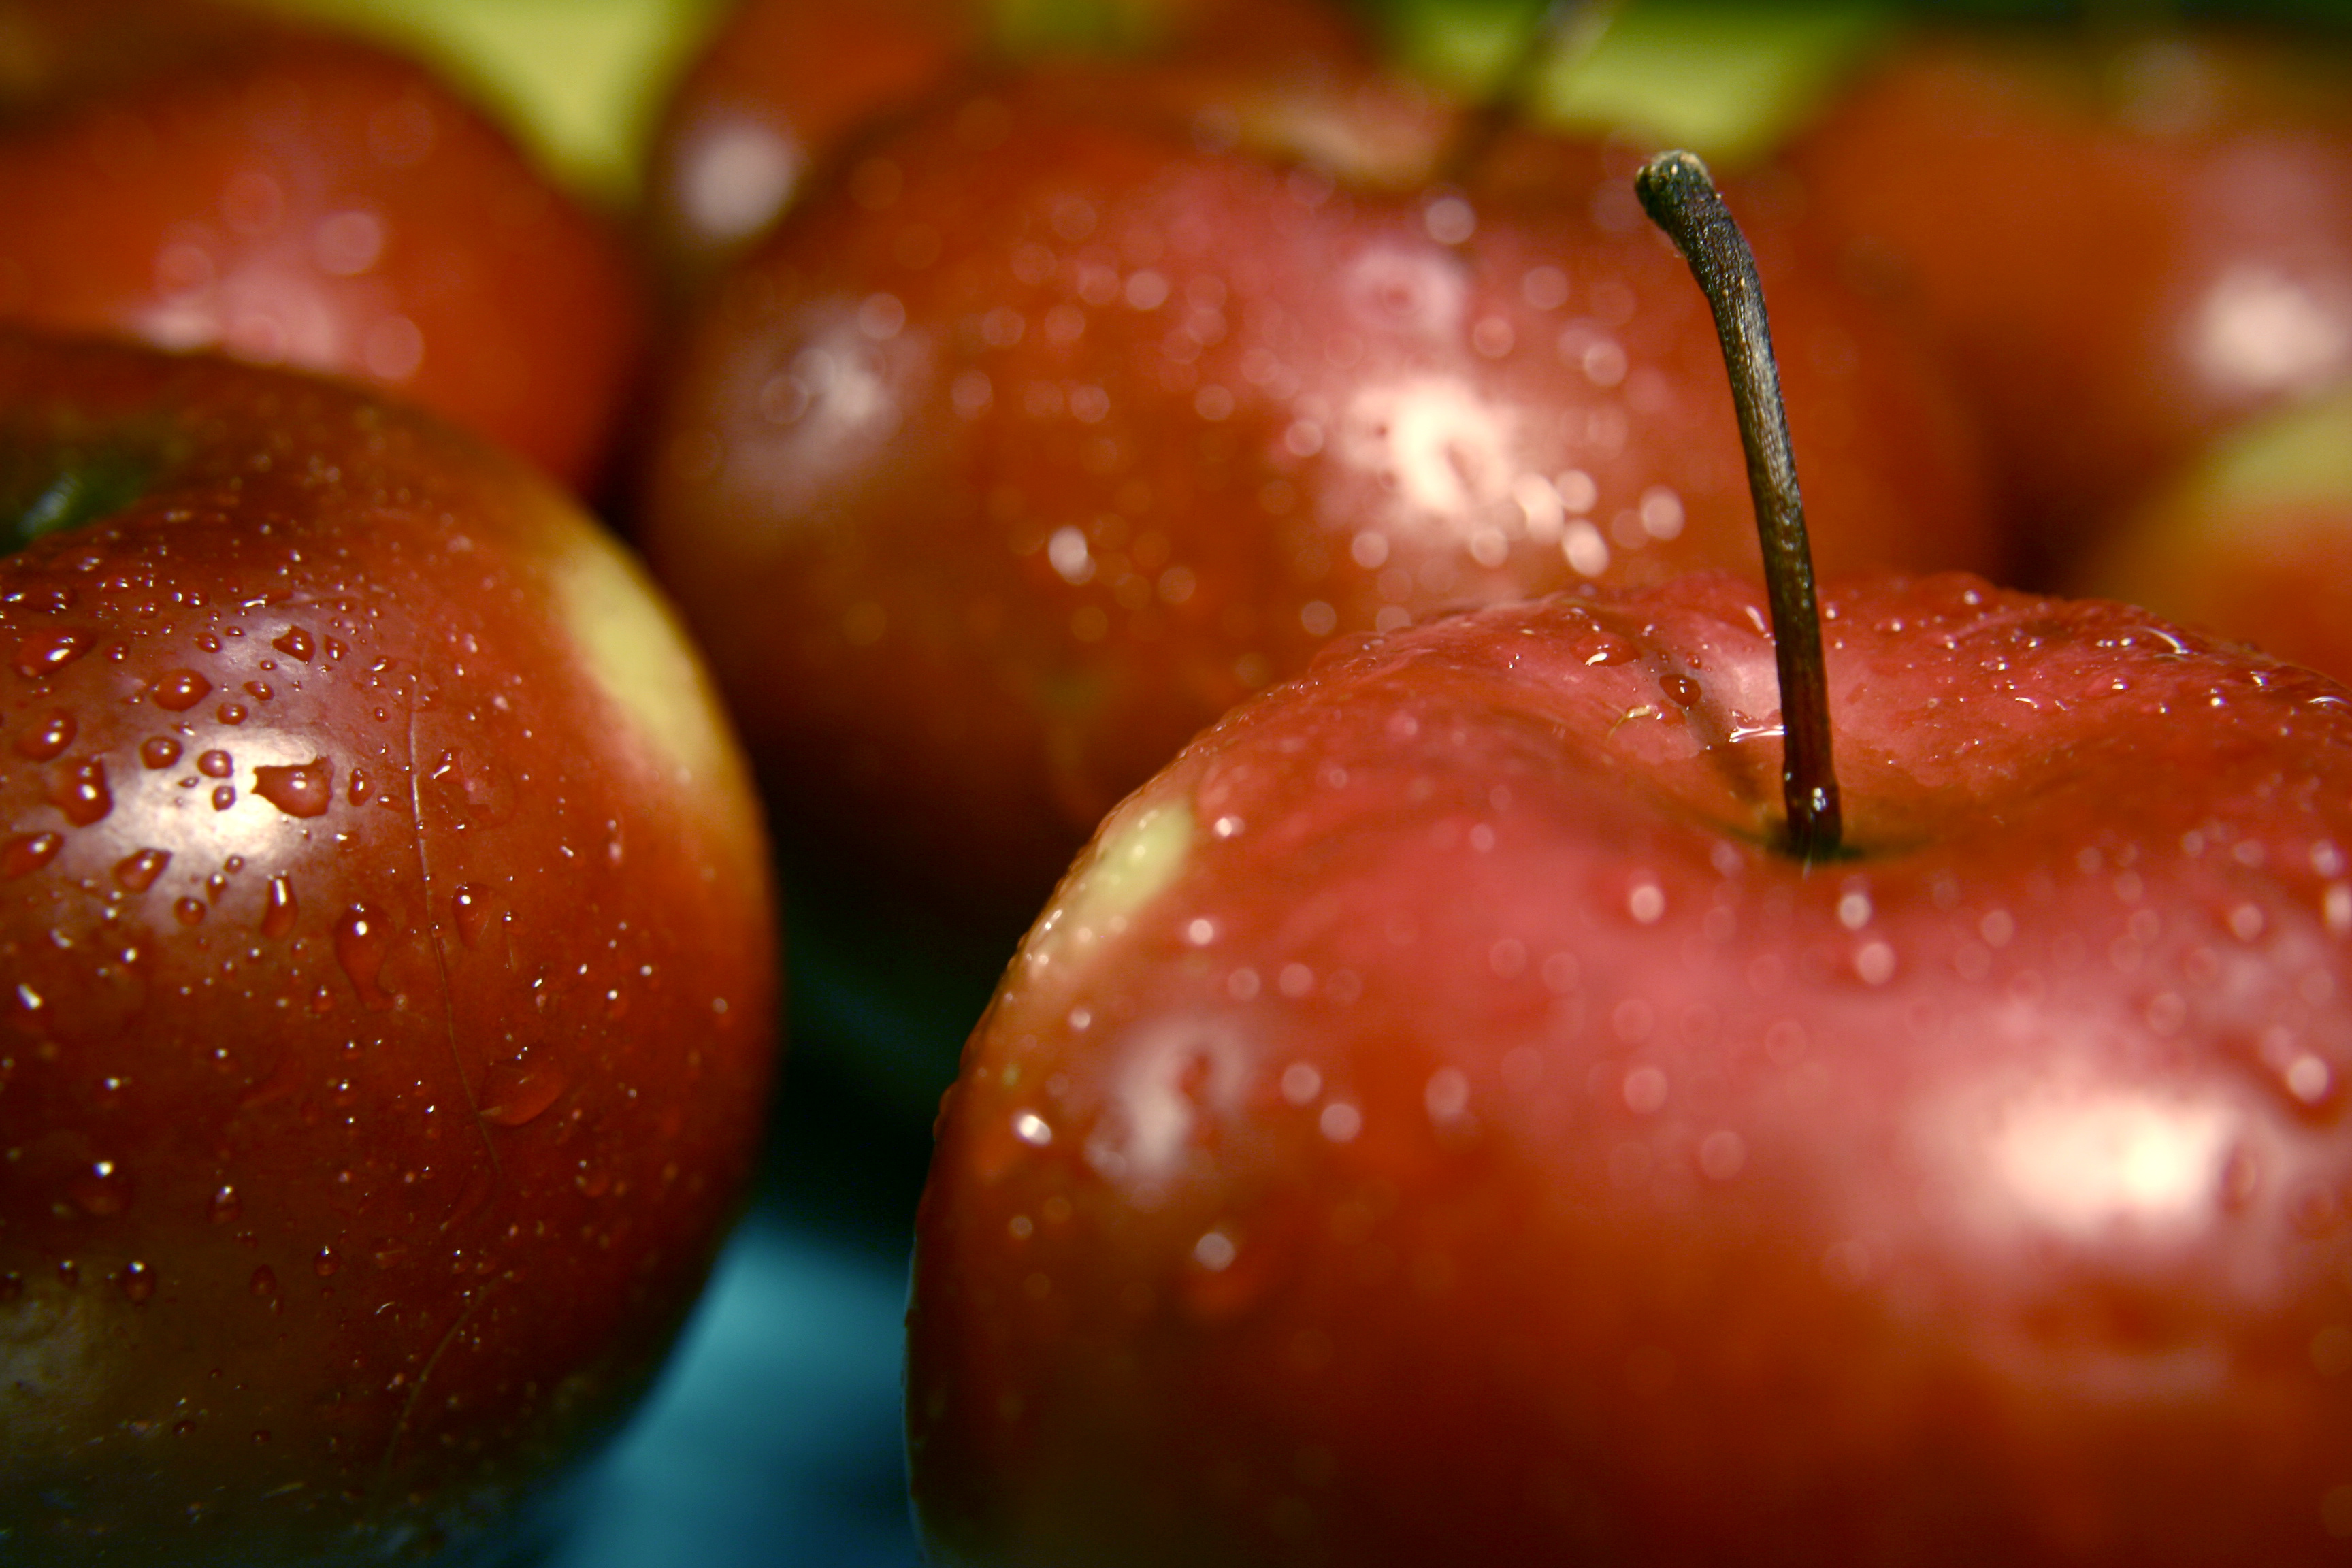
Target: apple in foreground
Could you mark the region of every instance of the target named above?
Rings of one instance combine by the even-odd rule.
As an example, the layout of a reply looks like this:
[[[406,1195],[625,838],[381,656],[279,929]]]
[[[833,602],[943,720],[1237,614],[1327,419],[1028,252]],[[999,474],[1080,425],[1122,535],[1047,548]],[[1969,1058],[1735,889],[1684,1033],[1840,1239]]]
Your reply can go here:
[[[2316,673],[2188,635],[2141,609],[2017,595],[1955,575],[1857,579],[1825,593],[1812,682],[1782,683],[1811,620],[1722,575],[1484,609],[1344,646],[1226,718],[1109,817],[1016,956],[948,1099],[919,1224],[907,1393],[919,1523],[939,1564],[2321,1564],[2352,1540],[2352,693]],[[1838,776],[1801,772],[1794,754],[1827,715]]]
[[[0,92],[7,121],[0,142],[0,317],[61,331],[112,332],[173,349],[211,348],[256,363],[288,364],[370,383],[502,441],[579,489],[604,478],[617,425],[636,387],[648,335],[646,284],[614,226],[565,195],[481,112],[422,67],[385,49],[234,6],[136,0],[20,0],[5,12],[12,72]]]
[[[5,336],[0,347],[0,1556],[46,1563],[375,1563],[435,1549],[464,1561],[525,1527],[530,1500],[613,1427],[647,1382],[701,1281],[750,1173],[773,1052],[773,924],[761,832],[745,774],[690,649],[634,566],[542,479],[484,444],[336,385],[224,362]]]

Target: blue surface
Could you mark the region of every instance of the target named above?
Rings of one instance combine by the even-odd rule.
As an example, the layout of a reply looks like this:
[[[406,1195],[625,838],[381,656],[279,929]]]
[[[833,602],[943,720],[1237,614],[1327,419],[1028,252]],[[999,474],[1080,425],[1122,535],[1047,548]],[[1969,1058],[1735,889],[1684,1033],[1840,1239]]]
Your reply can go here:
[[[875,1250],[822,1239],[772,1214],[755,1214],[732,1241],[660,1385],[602,1467],[573,1531],[544,1561],[542,1568],[764,1568],[804,1564],[836,1568],[914,1568],[920,1561],[907,1515],[899,1402],[906,1271]]]

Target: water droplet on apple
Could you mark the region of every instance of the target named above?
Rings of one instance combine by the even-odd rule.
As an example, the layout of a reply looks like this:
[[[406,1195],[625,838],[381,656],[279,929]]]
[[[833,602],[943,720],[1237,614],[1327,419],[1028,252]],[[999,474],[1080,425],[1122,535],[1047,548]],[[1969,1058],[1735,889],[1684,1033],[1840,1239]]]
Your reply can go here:
[[[193,897],[182,897],[173,904],[173,913],[182,925],[193,927],[203,922],[208,912],[208,908],[205,902]]]
[[[157,679],[151,689],[151,697],[157,706],[173,712],[184,711],[202,700],[213,689],[212,682],[201,673],[190,668],[179,668],[166,673]]]
[[[218,780],[226,780],[234,776],[235,762],[232,754],[225,750],[212,749],[200,753],[196,763],[199,773],[205,776]]]
[[[94,634],[79,630],[65,630],[30,636],[20,641],[16,650],[15,668],[25,680],[37,680],[79,659],[98,645]]]
[[[307,763],[257,766],[254,792],[288,815],[299,818],[315,818],[327,811],[331,804],[332,761],[317,757]]]
[[[142,765],[151,770],[159,770],[169,767],[178,760],[184,751],[181,742],[173,737],[152,737],[142,742],[139,752]]]
[[[332,1277],[340,1269],[340,1261],[331,1247],[321,1247],[315,1256],[312,1266],[314,1274],[321,1279]]]
[[[264,936],[275,939],[285,937],[294,929],[299,912],[297,898],[289,873],[280,872],[272,876],[268,886],[267,900],[260,928]]]
[[[19,1274],[10,1272],[0,1275],[0,1306],[10,1303],[21,1299],[25,1283]]]
[[[272,1268],[265,1264],[256,1268],[249,1276],[248,1286],[249,1293],[255,1297],[265,1299],[274,1296],[278,1290],[278,1280]]]
[[[126,1299],[135,1304],[143,1303],[152,1296],[156,1286],[153,1273],[143,1261],[132,1260],[126,1264],[117,1276],[117,1282]]]
[[[95,1217],[108,1217],[119,1215],[130,1207],[134,1194],[129,1171],[111,1159],[94,1161],[68,1184],[68,1196],[84,1214]]]
[[[475,884],[464,884],[457,889],[453,899],[454,923],[461,943],[469,950],[477,944],[491,919],[491,912],[486,889]]]
[[[77,734],[77,721],[72,714],[59,709],[42,718],[16,737],[14,746],[19,755],[35,762],[47,762],[62,754]]]
[[[19,835],[8,840],[4,847],[0,847],[0,879],[14,879],[29,875],[46,866],[61,851],[65,841],[61,834],[46,832]]]
[[[551,1107],[568,1087],[568,1077],[552,1065],[532,1066],[507,1064],[493,1068],[486,1077],[481,1093],[483,1120],[501,1127],[520,1127],[533,1121]]]
[[[1630,662],[1637,656],[1631,643],[1612,633],[1596,628],[1579,639],[1573,648],[1573,656],[1587,666],[1612,666]]]
[[[364,904],[349,906],[336,925],[333,941],[337,960],[362,1002],[371,1011],[390,1008],[394,999],[380,988],[378,981],[391,947],[392,934],[382,913]]]
[[[152,885],[168,865],[172,857],[170,852],[154,848],[142,848],[117,862],[113,868],[113,876],[120,886],[128,892],[143,893]]]
[[[314,653],[314,643],[310,634],[299,626],[289,628],[278,637],[273,640],[271,646],[290,657],[306,663],[312,659]]]
[[[209,1216],[212,1222],[217,1224],[233,1223],[242,1215],[241,1200],[234,1185],[224,1184],[215,1189],[209,1205]]]
[[[50,777],[46,797],[76,826],[89,826],[103,819],[110,811],[113,804],[102,760],[89,759],[59,767]]]

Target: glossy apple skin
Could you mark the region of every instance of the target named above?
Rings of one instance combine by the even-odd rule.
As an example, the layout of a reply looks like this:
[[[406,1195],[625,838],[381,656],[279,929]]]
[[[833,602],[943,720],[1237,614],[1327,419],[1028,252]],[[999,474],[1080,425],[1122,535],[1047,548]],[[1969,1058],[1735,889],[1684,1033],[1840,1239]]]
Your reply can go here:
[[[2352,1310],[2344,1086],[2352,1021],[2352,694],[2311,672],[2208,644],[2123,605],[2029,598],[1959,575],[1857,582],[1825,595],[1832,699],[1853,856],[1808,869],[1769,846],[1779,799],[1776,689],[1759,592],[1722,577],[1490,609],[1343,648],[1224,720],[1109,818],[1016,957],[946,1103],[920,1221],[909,1324],[908,1427],[919,1521],[938,1564],[2109,1564],[2336,1562],[2352,1530]]]
[[[1101,815],[1236,700],[1301,668],[1329,635],[1387,626],[1446,604],[1509,599],[1583,581],[1647,582],[1702,565],[1753,567],[1757,552],[1719,357],[1703,304],[1596,149],[1529,141],[1483,177],[1511,185],[1490,204],[1356,191],[1239,147],[1220,153],[1105,100],[1158,90],[1145,77],[1067,72],[959,99],[877,144],[713,293],[668,374],[641,523],[644,547],[705,645],[756,755],[768,759],[787,849],[904,908],[960,910],[1006,932],[992,970]],[[1910,344],[1802,264],[1797,236],[1766,212],[1756,231],[1788,342],[1834,346],[1791,355],[1784,373],[1797,439],[1813,453],[1815,545],[1825,563],[1982,563],[1992,536],[1965,431]],[[1432,237],[1459,209],[1475,213],[1476,231],[1456,246]]]
[[[761,236],[857,137],[1018,53],[1029,57],[1134,53],[1252,68],[1304,52],[1353,54],[1362,47],[1341,7],[1326,0],[1116,0],[1037,11],[1034,37],[1012,23],[1020,7],[981,0],[870,0],[851,7],[813,0],[742,0],[714,35],[668,100],[654,141],[645,214],[651,244],[674,288],[691,292]]]
[[[0,317],[51,329],[128,335],[168,349],[218,348],[244,360],[322,371],[376,385],[504,442],[577,489],[604,476],[619,419],[637,389],[648,337],[646,284],[614,227],[558,191],[499,130],[422,67],[370,45],[193,5],[123,58],[117,39],[146,34],[154,5],[96,5],[105,28],[70,14],[91,8],[54,0],[0,11],[33,62],[8,88],[0,146],[0,208],[13,215],[0,239]]]
[[[2255,411],[2307,395],[2352,372],[2352,58],[2337,47],[2219,32],[2168,34],[2107,49],[2047,31],[1927,37],[1889,57],[1790,154],[1816,214],[1844,237],[1853,260],[1906,298],[1950,352],[1983,413],[2017,500],[2032,512],[2044,557],[2063,562],[2083,540],[2215,434]]]
[[[519,1527],[530,1501],[614,1426],[646,1383],[695,1295],[751,1170],[774,1049],[774,930],[761,835],[746,776],[689,649],[634,566],[541,479],[479,442],[343,389],[273,371],[11,337],[0,341],[0,469],[19,505],[62,463],[143,475],[129,505],[0,561],[0,1545],[42,1563],[375,1563],[436,1549],[468,1562]]]

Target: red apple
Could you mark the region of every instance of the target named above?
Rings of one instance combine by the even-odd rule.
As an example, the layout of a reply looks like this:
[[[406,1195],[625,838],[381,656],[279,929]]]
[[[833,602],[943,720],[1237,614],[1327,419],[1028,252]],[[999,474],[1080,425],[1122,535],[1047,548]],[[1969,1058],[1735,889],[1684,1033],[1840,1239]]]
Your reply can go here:
[[[1701,565],[1755,566],[1738,449],[1705,308],[1591,145],[1509,140],[1464,188],[1364,189],[1303,163],[1203,144],[1152,112],[1116,113],[1107,100],[1150,100],[1164,78],[1068,70],[959,99],[874,145],[715,291],[668,375],[642,523],[646,552],[701,637],[778,800],[785,849],[838,908],[864,899],[922,968],[946,942],[903,935],[908,916],[998,930],[982,987],[1098,816],[1235,700],[1302,666],[1332,635],[1391,627],[1435,605],[1518,597],[1590,579],[1645,583]],[[1910,343],[1806,265],[1794,226],[1765,216],[1761,241],[1788,315],[1814,347],[1788,366],[1793,419],[1825,455],[1816,508],[1822,553],[1833,563],[1982,563],[1990,535],[1964,434]],[[1326,93],[1284,135],[1398,124],[1370,82]],[[1238,112],[1194,127],[1203,135],[1247,128]],[[947,1074],[924,1073],[926,1106]]]
[[[2324,398],[2260,416],[2224,436],[2132,510],[2076,570],[2082,590],[2132,601],[2352,681],[2352,386]]]
[[[1589,1563],[2325,1563],[2352,1533],[2352,1319],[2344,1080],[2352,1068],[2352,695],[2313,673],[2210,644],[2121,605],[2029,598],[1946,577],[1858,584],[1829,595],[1830,668],[1853,855],[1810,869],[1775,849],[1778,704],[1758,593],[1722,578],[1484,612],[1344,650],[1223,722],[1113,816],[1015,960],[948,1101],[919,1226],[908,1395],[915,1490],[940,1564]]]
[[[652,241],[673,281],[682,287],[703,283],[771,226],[823,168],[875,127],[1014,55],[1152,54],[1244,73],[1303,54],[1351,54],[1360,47],[1343,12],[1328,0],[1115,0],[1055,7],[1026,7],[987,0],[871,0],[851,7],[814,0],[741,0],[692,65],[667,102],[654,144],[646,209]]]
[[[619,417],[634,391],[647,333],[642,280],[614,229],[556,190],[508,138],[421,67],[376,47],[209,5],[41,0],[8,8],[9,46],[26,68],[6,84],[7,123],[0,135],[0,316],[58,329],[128,334],[170,349],[219,348],[246,360],[324,371],[374,384],[499,439],[578,488],[602,474]]]
[[[907,1388],[915,1500],[939,1564],[1554,1563],[2322,1564],[2352,1539],[2352,1237],[2343,1200],[2352,1177],[2352,692],[2308,670],[2198,639],[2138,609],[2003,593],[1969,575],[1858,579],[1828,593],[1819,625],[1752,267],[1723,307],[1774,590],[1706,574],[1638,592],[1589,590],[1361,639],[1228,717],[1110,816],[1015,958],[947,1104],[919,1222]],[[1740,272],[1727,218],[1677,230],[1703,278]],[[1697,171],[1686,155],[1645,172],[1648,201]]]
[[[0,492],[9,530],[0,573],[0,1542],[38,1563],[376,1563],[440,1546],[462,1555],[513,1535],[535,1496],[612,1428],[646,1383],[700,1282],[750,1170],[772,1054],[772,917],[756,806],[697,661],[635,567],[541,479],[487,447],[357,394],[277,371],[0,337]]]
[[[2204,31],[2111,40],[2087,31],[1935,36],[1893,55],[1790,153],[1816,211],[1862,261],[1910,298],[1951,352],[1984,411],[2011,483],[2043,532],[2041,552],[2063,560],[2105,520],[2215,434],[2254,411],[2307,395],[2352,371],[2352,60],[2324,44]]]

